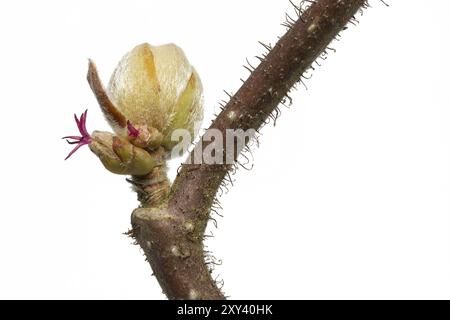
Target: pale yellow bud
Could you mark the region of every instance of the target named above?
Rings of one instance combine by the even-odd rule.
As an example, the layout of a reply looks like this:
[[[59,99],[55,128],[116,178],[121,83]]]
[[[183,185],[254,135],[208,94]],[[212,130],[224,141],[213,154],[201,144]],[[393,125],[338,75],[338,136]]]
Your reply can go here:
[[[162,135],[162,145],[169,151],[178,141],[171,141],[171,134],[176,129],[185,129],[189,131],[192,139],[197,135],[195,123],[201,122],[203,115],[202,92],[202,84],[195,70],[188,61],[182,50],[174,44],[169,44],[155,47],[145,43],[134,48],[122,58],[111,77],[107,91],[109,97],[119,111],[135,126],[146,126],[157,129]],[[114,128],[118,134],[124,134],[123,128]]]

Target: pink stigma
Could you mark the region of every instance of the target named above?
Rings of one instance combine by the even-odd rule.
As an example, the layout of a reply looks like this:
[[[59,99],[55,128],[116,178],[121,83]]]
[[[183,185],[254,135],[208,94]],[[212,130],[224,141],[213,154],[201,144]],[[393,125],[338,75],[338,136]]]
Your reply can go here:
[[[134,127],[128,119],[127,123],[128,135],[133,138],[137,138],[139,135],[139,130]]]
[[[79,120],[75,113],[74,117],[79,131],[81,135],[82,136],[67,136],[62,138],[65,139],[70,139],[74,141],[65,140],[70,144],[76,144],[75,148],[71,151],[65,159],[66,160],[73,154],[81,147],[90,143],[91,142],[91,138],[89,134],[86,129],[86,125],[87,109],[81,116]]]

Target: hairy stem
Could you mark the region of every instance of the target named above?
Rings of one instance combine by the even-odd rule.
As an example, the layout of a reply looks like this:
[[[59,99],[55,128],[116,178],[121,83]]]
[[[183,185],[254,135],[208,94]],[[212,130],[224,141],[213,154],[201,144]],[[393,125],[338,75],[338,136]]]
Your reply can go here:
[[[182,166],[172,187],[166,203],[159,209],[140,208],[135,211],[132,218],[133,234],[149,259],[155,274],[164,292],[172,299],[223,299],[223,295],[217,287],[204,261],[202,240],[212,206],[217,192],[231,165],[221,164],[210,165],[204,164],[186,164]],[[291,24],[287,32],[270,51],[235,95],[230,100],[209,128],[221,130],[224,137],[226,129],[258,129],[286,96],[291,88],[345,26],[361,7],[367,3],[363,0],[316,0],[304,11],[299,19]],[[207,145],[200,143],[194,148],[202,149]],[[230,150],[224,150],[223,158]],[[238,153],[234,152],[234,161]]]

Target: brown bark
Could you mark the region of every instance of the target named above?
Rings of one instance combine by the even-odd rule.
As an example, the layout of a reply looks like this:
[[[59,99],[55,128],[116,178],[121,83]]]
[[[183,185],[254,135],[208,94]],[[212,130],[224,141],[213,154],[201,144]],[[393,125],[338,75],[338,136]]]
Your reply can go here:
[[[217,287],[204,260],[202,240],[216,194],[231,165],[184,164],[179,172],[164,204],[158,208],[139,208],[132,215],[133,235],[144,251],[163,290],[170,299],[224,299],[223,295]],[[267,55],[235,95],[230,100],[212,124],[210,129],[218,129],[225,135],[225,129],[259,129],[301,76],[311,65],[352,18],[360,8],[367,3],[363,0],[319,0],[307,2],[311,4],[296,22],[292,22],[287,32]],[[195,148],[204,148],[205,144],[198,144]]]

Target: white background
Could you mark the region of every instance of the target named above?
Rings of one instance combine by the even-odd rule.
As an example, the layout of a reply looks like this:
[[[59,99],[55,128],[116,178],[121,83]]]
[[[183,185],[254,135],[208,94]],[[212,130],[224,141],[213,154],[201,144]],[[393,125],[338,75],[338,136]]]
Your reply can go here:
[[[450,166],[449,19],[450,1],[391,0],[389,9],[376,0],[360,19],[360,25],[350,28],[332,46],[337,49],[307,83],[309,90],[302,89],[292,94],[294,102],[290,109],[284,108],[275,128],[271,125],[264,128],[260,148],[253,151],[255,159],[253,171],[239,171],[230,192],[221,198],[223,215],[208,246],[223,263],[214,273],[225,280],[224,291],[232,298],[342,299],[355,298],[450,298]],[[1,115],[0,298],[115,298],[160,299],[164,297],[138,247],[122,234],[128,229],[131,211],[139,204],[123,177],[111,175],[85,147],[67,161],[62,161],[70,148],[60,137],[77,132],[72,115],[89,108],[88,129],[109,130],[85,79],[88,57],[95,59],[105,83],[123,53],[140,43],[147,42],[157,45],[172,41],[182,47],[202,78],[205,90],[205,126],[211,120],[220,100],[226,97],[222,90],[236,91],[247,72],[242,66],[247,58],[263,52],[257,40],[274,43],[284,29],[280,25],[286,11],[294,12],[287,1],[238,0],[218,1],[3,1],[0,5],[0,109]],[[180,160],[171,163],[172,178]]]

